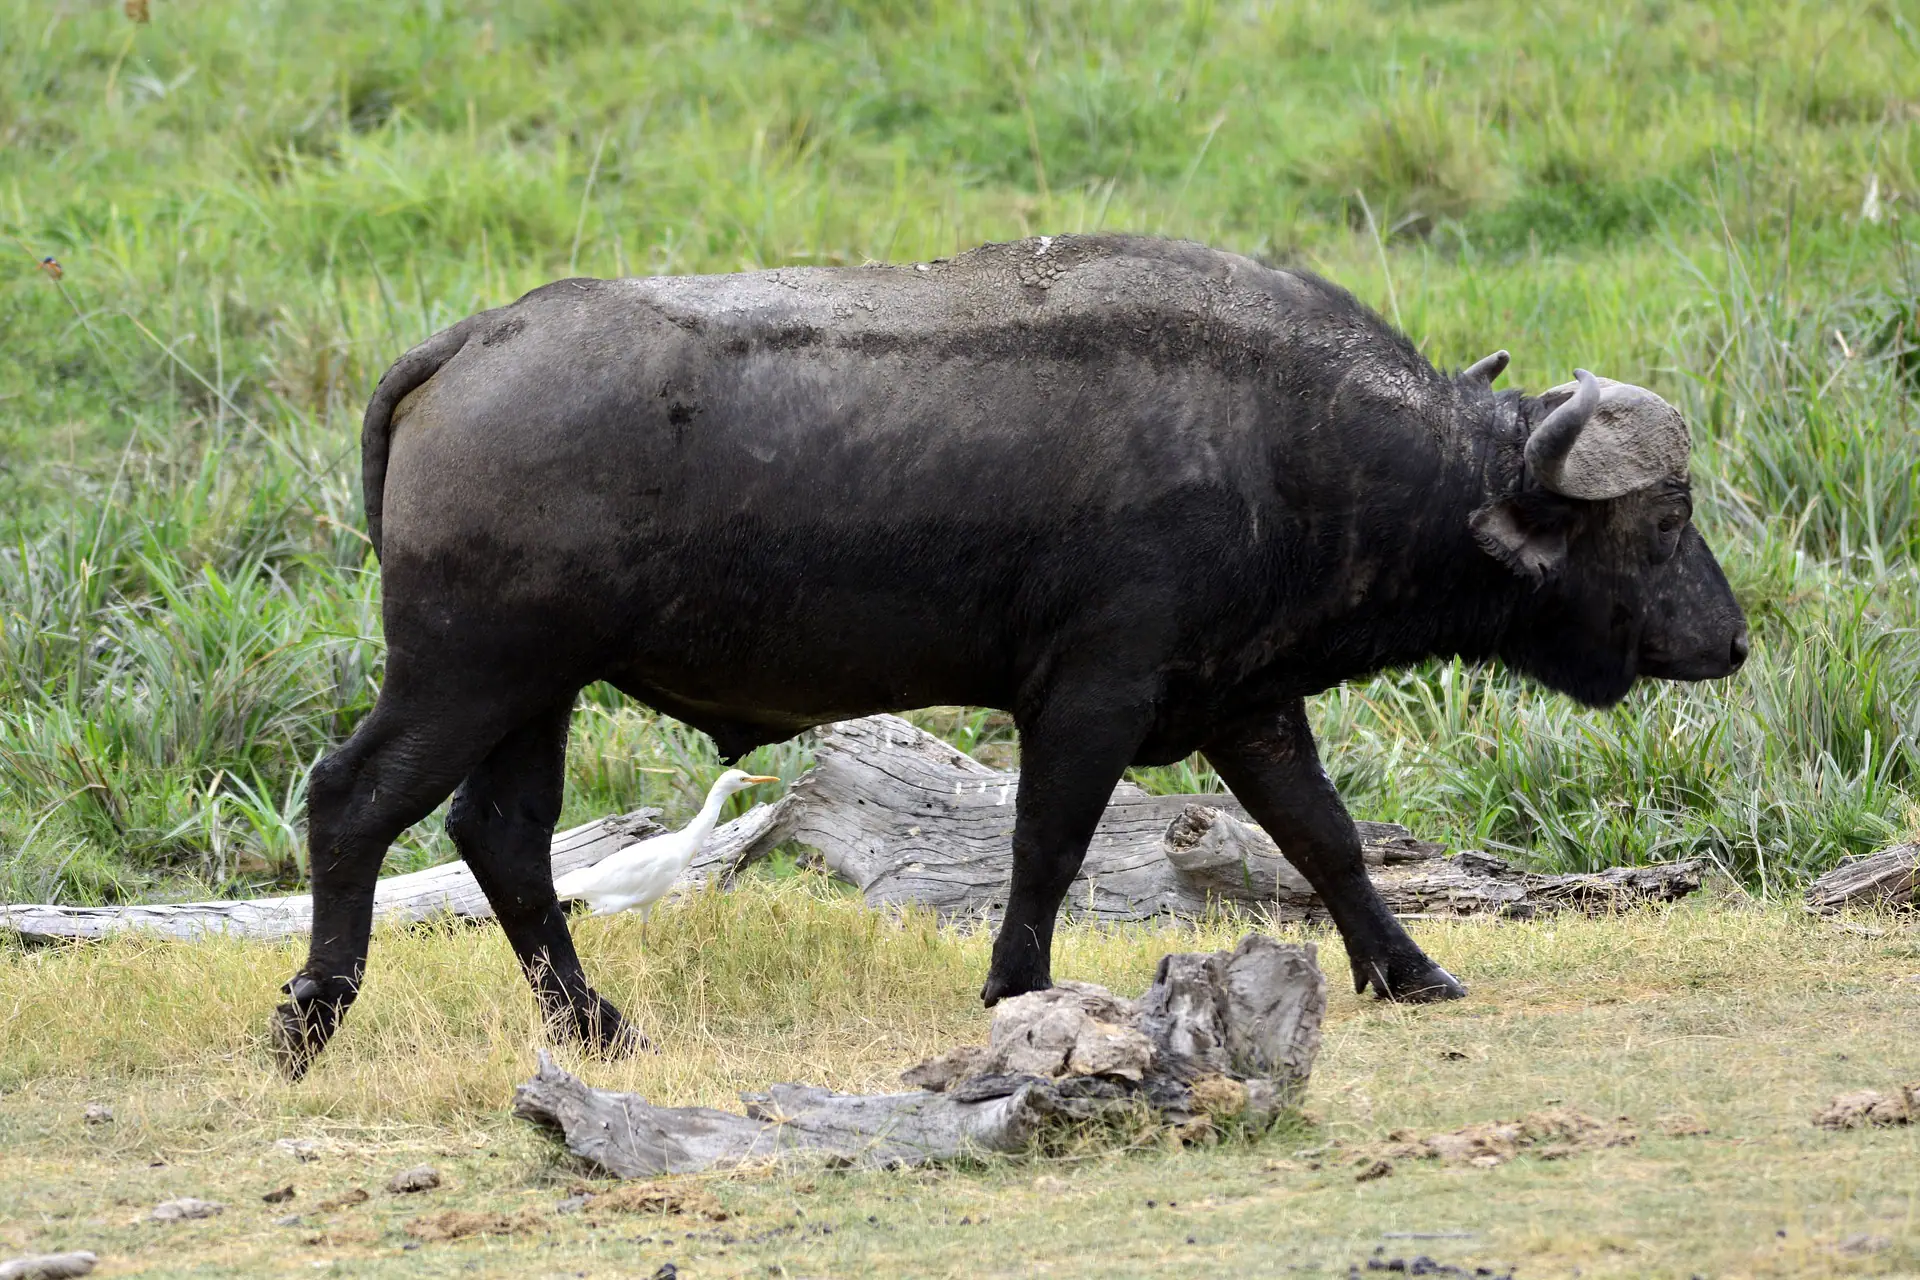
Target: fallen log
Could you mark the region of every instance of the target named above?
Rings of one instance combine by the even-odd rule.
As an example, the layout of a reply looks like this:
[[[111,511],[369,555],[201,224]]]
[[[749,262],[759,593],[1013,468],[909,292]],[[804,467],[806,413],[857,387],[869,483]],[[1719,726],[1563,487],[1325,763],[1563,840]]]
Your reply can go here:
[[[1806,892],[1806,902],[1815,912],[1830,913],[1851,906],[1920,907],[1920,843],[1905,843],[1877,853],[1845,862],[1816,879]]]
[[[1233,951],[1164,956],[1151,988],[1137,1001],[1123,1000],[1092,984],[1069,983],[1002,1002],[995,1012],[991,1045],[964,1047],[910,1069],[904,1079],[928,1087],[881,1095],[842,1094],[812,1085],[785,1083],[743,1097],[744,1115],[702,1107],[659,1107],[635,1095],[597,1090],[557,1067],[543,1050],[537,1075],[515,1091],[514,1114],[560,1134],[570,1151],[600,1171],[626,1178],[802,1160],[889,1167],[1044,1148],[1053,1135],[1090,1126],[1171,1128],[1189,1137],[1233,1124],[1259,1130],[1302,1098],[1318,1049],[1327,991],[1311,945],[1287,945],[1254,933]]]
[[[0,905],[0,929],[15,932],[29,942],[88,940],[131,929],[184,938],[223,933],[268,940],[307,933],[311,926],[312,902],[310,894],[258,899],[101,907],[50,905]],[[463,863],[455,862],[381,880],[376,888],[375,920],[419,921],[438,915],[481,917],[492,915],[483,893]],[[642,810],[632,814],[598,820],[556,835],[551,852],[555,874],[594,863],[619,849],[663,830],[653,819],[657,810]]]
[[[784,843],[799,845],[825,871],[859,888],[872,906],[927,906],[948,919],[994,920],[1004,907],[1019,774],[990,768],[898,717],[882,715],[835,724],[815,744],[815,763],[784,797],[719,827],[690,868],[683,884],[726,883]],[[1327,914],[1307,883],[1229,794],[1155,796],[1124,782],[1116,787],[1065,907],[1069,916],[1118,922],[1203,915],[1221,902],[1259,907],[1278,921],[1324,921]],[[1569,907],[1592,910],[1674,899],[1698,889],[1704,864],[1691,862],[1562,876],[1528,874],[1482,852],[1444,857],[1444,849],[1394,824],[1359,822],[1364,856],[1387,902],[1399,914],[1524,916]],[[216,932],[271,940],[303,933],[311,926],[311,897],[301,895],[248,900],[103,907],[0,905],[0,927],[32,941],[91,939],[130,928],[186,938]],[[457,862],[379,881],[374,918],[410,922],[436,917],[486,919],[492,912],[464,864]],[[585,824],[555,836],[551,858],[555,876],[588,865],[661,831],[652,809]]]
[[[694,875],[724,881],[783,841],[810,850],[816,865],[859,888],[872,906],[928,906],[947,918],[995,919],[1003,909],[1019,773],[995,771],[897,717],[877,716],[833,725],[815,746],[815,765],[797,781],[759,841],[736,845],[732,858],[704,857]],[[1325,921],[1327,913],[1305,879],[1229,794],[1154,796],[1124,781],[1114,791],[1064,906],[1069,916],[1117,922],[1200,916],[1221,902],[1259,908],[1278,921]],[[1690,862],[1566,875],[1530,874],[1482,852],[1453,856],[1395,824],[1360,822],[1358,826],[1370,875],[1394,911],[1410,915],[1496,914],[1518,918],[1561,909],[1606,910],[1679,898],[1699,888],[1705,864]]]

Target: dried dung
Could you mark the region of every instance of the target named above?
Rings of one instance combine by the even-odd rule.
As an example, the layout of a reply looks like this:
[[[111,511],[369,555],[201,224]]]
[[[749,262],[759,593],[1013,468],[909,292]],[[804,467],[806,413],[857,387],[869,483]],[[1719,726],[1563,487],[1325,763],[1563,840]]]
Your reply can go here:
[[[478,1235],[509,1235],[535,1230],[542,1226],[542,1216],[535,1211],[525,1210],[514,1214],[456,1210],[447,1210],[411,1219],[404,1227],[405,1233],[417,1239],[429,1242],[443,1242]]]
[[[1611,1124],[1572,1110],[1556,1109],[1530,1113],[1517,1120],[1476,1124],[1451,1132],[1422,1137],[1407,1129],[1390,1133],[1388,1142],[1365,1148],[1360,1159],[1437,1159],[1444,1163],[1486,1168],[1496,1167],[1523,1153],[1546,1159],[1565,1158],[1578,1152],[1632,1144],[1639,1136],[1621,1120]]]
[[[370,1198],[369,1194],[364,1188],[354,1187],[337,1196],[319,1202],[317,1209],[324,1211],[332,1211],[364,1203]]]
[[[592,1192],[585,1188],[573,1188],[573,1194],[589,1194],[592,1211],[692,1216],[715,1222],[728,1220],[729,1215],[712,1194],[701,1187],[662,1181],[649,1181],[621,1185],[605,1192]]]
[[[152,1221],[167,1222],[208,1218],[224,1212],[225,1204],[189,1197],[183,1197],[159,1203],[151,1211],[149,1216]]]
[[[273,1204],[283,1203],[292,1199],[296,1193],[293,1185],[289,1184],[280,1188],[264,1193],[261,1198],[264,1203]]]
[[[1677,1113],[1661,1117],[1658,1122],[1661,1133],[1668,1137],[1691,1137],[1708,1135],[1711,1131],[1701,1120],[1689,1113]]]
[[[1821,1111],[1814,1116],[1813,1123],[1819,1127],[1836,1130],[1872,1127],[1891,1127],[1911,1124],[1920,1119],[1920,1082],[1901,1086],[1890,1094],[1868,1089],[1838,1095]]]

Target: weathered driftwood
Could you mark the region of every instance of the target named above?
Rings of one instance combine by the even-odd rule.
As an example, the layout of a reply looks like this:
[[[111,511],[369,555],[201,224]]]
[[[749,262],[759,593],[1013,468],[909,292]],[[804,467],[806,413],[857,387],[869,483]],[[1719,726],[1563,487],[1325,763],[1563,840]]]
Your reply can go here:
[[[816,764],[778,805],[759,842],[737,844],[732,860],[704,857],[695,874],[723,878],[783,840],[810,848],[823,868],[860,888],[872,905],[923,905],[950,917],[994,918],[1003,908],[1019,775],[995,771],[894,716],[878,716],[834,725],[815,747]],[[1202,915],[1218,901],[1260,906],[1282,921],[1323,920],[1326,912],[1305,880],[1229,794],[1154,796],[1124,782],[1114,792],[1067,900],[1069,914],[1112,921]],[[1703,865],[1693,862],[1560,877],[1527,873],[1482,853],[1452,857],[1393,823],[1358,823],[1370,872],[1392,909],[1405,914],[1525,916],[1561,908],[1603,909],[1678,898],[1699,888]]]
[[[539,1073],[515,1091],[514,1114],[560,1133],[573,1154],[618,1177],[637,1177],[799,1159],[892,1166],[1035,1148],[1061,1125],[1160,1123],[1190,1133],[1227,1122],[1261,1128],[1302,1096],[1318,1050],[1327,990],[1311,946],[1284,945],[1256,933],[1232,952],[1168,955],[1140,1001],[1123,1000],[1096,986],[1074,983],[1006,1001],[996,1010],[990,1046],[966,1046],[908,1070],[906,1081],[931,1086],[897,1094],[851,1095],[803,1084],[774,1084],[765,1093],[744,1095],[745,1115],[708,1108],[655,1106],[636,1096],[593,1089],[541,1055]]]
[[[1816,911],[1831,912],[1849,906],[1887,906],[1920,907],[1920,843],[1907,843],[1864,857],[1848,861],[1819,877],[1806,891],[1808,905]]]

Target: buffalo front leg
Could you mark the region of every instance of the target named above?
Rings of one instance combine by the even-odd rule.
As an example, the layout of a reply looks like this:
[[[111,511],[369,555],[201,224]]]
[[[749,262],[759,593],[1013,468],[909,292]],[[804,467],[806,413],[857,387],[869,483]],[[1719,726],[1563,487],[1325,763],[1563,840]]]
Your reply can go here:
[[[1275,716],[1245,723],[1216,737],[1203,752],[1237,798],[1311,884],[1340,931],[1351,962],[1356,993],[1371,986],[1381,998],[1420,1003],[1464,997],[1466,988],[1424,954],[1385,904],[1366,873],[1361,846],[1355,826],[1320,763],[1302,700],[1296,700]]]
[[[587,982],[552,884],[551,841],[562,803],[566,744],[571,711],[571,699],[539,714],[507,735],[467,777],[456,793],[445,825],[465,862],[483,890],[536,995],[550,1033],[608,1052],[629,1052],[647,1043]]]
[[[1087,689],[1054,695],[1034,716],[1020,718],[1021,770],[1017,795],[1010,892],[981,999],[987,1004],[1051,986],[1051,944],[1059,908],[1081,866],[1095,828],[1144,735],[1149,716],[1144,704]]]
[[[283,1074],[298,1081],[331,1038],[357,994],[367,959],[377,877],[388,846],[408,827],[430,814],[490,743],[481,724],[444,721],[408,710],[403,701],[384,691],[379,704],[345,744],[315,765],[308,782],[308,831],[313,909],[308,961],[283,989],[290,999],[277,1007],[269,1026],[272,1051]]]

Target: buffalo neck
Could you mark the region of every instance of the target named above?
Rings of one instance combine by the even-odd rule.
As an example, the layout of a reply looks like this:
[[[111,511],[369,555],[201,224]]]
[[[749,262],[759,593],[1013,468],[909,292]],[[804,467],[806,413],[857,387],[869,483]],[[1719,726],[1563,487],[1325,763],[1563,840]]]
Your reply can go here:
[[[1288,520],[1283,508],[1267,552],[1276,589],[1270,616],[1280,617],[1277,664],[1285,682],[1301,694],[1436,657],[1481,660],[1494,656],[1532,588],[1479,549],[1468,523],[1475,510],[1512,492],[1519,483],[1524,435],[1518,396],[1453,393],[1435,398],[1428,412],[1397,414],[1370,433],[1367,458],[1346,477],[1317,476],[1321,493],[1344,490],[1346,501],[1324,505],[1337,514],[1310,521]]]

